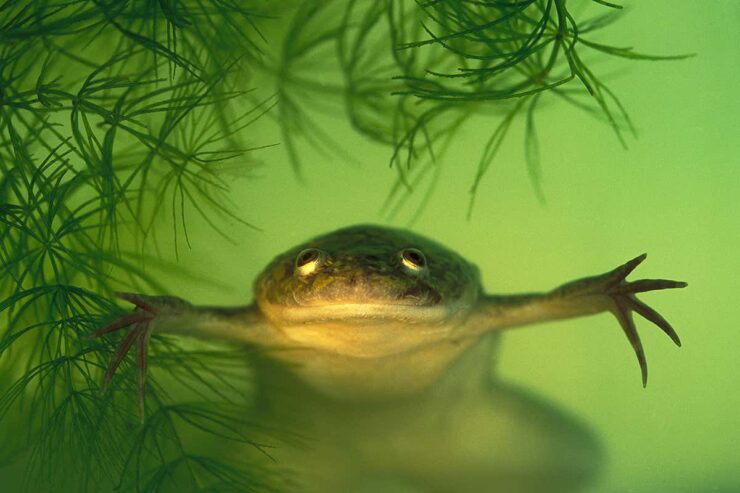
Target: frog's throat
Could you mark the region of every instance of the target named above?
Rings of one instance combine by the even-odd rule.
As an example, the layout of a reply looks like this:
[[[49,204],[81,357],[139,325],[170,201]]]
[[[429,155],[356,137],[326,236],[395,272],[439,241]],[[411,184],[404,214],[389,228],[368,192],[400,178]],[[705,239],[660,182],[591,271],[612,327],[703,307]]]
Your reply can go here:
[[[265,303],[261,303],[261,310],[272,320],[287,324],[317,323],[333,321],[359,322],[366,321],[400,321],[412,324],[419,323],[428,324],[441,323],[447,321],[459,311],[460,306],[437,305],[428,306],[391,304],[343,303],[302,306],[287,306]]]

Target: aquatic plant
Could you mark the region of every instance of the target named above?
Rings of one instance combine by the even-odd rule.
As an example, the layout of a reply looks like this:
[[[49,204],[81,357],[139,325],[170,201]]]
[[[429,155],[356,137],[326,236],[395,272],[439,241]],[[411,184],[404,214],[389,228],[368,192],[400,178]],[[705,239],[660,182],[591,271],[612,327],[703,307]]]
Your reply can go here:
[[[248,89],[239,82],[249,62],[259,55],[261,37],[256,25],[261,16],[237,2],[212,1],[192,2],[38,1],[0,3],[0,286],[0,418],[4,459],[25,462],[27,490],[100,491],[119,484],[127,490],[158,490],[174,484],[189,490],[254,491],[275,489],[278,481],[263,482],[268,475],[255,464],[234,463],[234,458],[206,451],[190,438],[195,432],[257,447],[262,433],[233,409],[247,397],[244,354],[227,348],[194,348],[157,337],[153,342],[146,420],[141,424],[130,382],[115,382],[106,393],[100,391],[101,378],[116,345],[110,340],[90,341],[84,336],[120,310],[110,300],[114,288],[161,292],[166,289],[155,281],[161,271],[185,275],[161,257],[161,226],[169,221],[171,235],[164,238],[168,250],[189,241],[186,225],[193,213],[226,237],[220,225],[224,218],[246,224],[226,203],[230,172],[249,172],[251,165],[243,132],[274,103],[270,98],[248,106]],[[169,395],[160,379],[187,384],[186,398]]]
[[[481,144],[480,158],[472,174],[468,215],[483,179],[517,116],[524,118],[524,151],[531,181],[537,197],[544,202],[535,117],[538,109],[551,100],[560,100],[582,109],[610,126],[621,143],[626,146],[625,132],[635,133],[627,111],[598,74],[585,62],[591,54],[635,60],[677,60],[691,55],[652,56],[595,41],[597,32],[620,19],[621,5],[599,0],[580,2],[561,0],[485,1],[473,0],[417,0],[413,2],[386,0],[375,2],[306,0],[295,13],[280,53],[269,65],[277,76],[280,93],[279,106],[286,144],[296,168],[300,169],[294,142],[300,137],[327,150],[326,140],[315,125],[294,125],[296,121],[311,121],[309,104],[323,106],[313,111],[342,106],[350,123],[359,133],[391,148],[389,162],[398,172],[398,181],[389,193],[387,209],[392,217],[426,179],[427,190],[421,210],[433,191],[446,149],[466,123],[474,120],[492,128],[487,141]],[[582,10],[590,4],[596,5],[601,11],[575,18],[574,10]],[[331,101],[331,95],[340,94],[340,101]]]
[[[473,197],[517,115],[524,115],[526,156],[535,190],[542,196],[534,117],[544,98],[556,97],[598,116],[613,128],[620,140],[630,121],[618,99],[584,61],[583,50],[624,58],[658,59],[593,41],[591,34],[617,20],[618,5],[594,0],[605,12],[585,20],[576,19],[565,0],[484,1],[476,0],[299,1],[295,6],[236,0],[152,0],[129,2],[114,0],[10,0],[0,3],[0,440],[0,463],[23,462],[28,491],[99,491],[117,486],[126,491],[184,490],[257,491],[278,489],[285,478],[259,460],[244,463],[207,445],[211,439],[225,440],[264,452],[261,457],[269,464],[267,444],[280,436],[278,430],[265,430],[244,418],[249,402],[248,356],[231,348],[153,336],[145,413],[140,412],[133,375],[113,380],[105,393],[100,388],[105,370],[115,351],[115,337],[92,341],[85,336],[121,311],[110,299],[117,289],[165,293],[158,274],[193,277],[165,259],[190,241],[187,225],[197,217],[228,241],[224,220],[254,227],[228,204],[230,177],[252,172],[252,152],[274,142],[251,142],[249,129],[264,113],[276,119],[282,128],[281,142],[300,177],[302,140],[329,153],[345,152],[314,120],[321,113],[342,111],[357,132],[389,147],[390,163],[399,175],[386,203],[390,214],[405,206],[412,191],[426,181],[426,199],[432,195],[445,150],[465,123],[481,113],[497,122],[482,149],[472,187]],[[257,71],[274,77],[275,88],[256,93],[248,85]],[[281,39],[264,39],[262,26],[282,16],[286,25]],[[134,372],[126,359],[122,371]]]

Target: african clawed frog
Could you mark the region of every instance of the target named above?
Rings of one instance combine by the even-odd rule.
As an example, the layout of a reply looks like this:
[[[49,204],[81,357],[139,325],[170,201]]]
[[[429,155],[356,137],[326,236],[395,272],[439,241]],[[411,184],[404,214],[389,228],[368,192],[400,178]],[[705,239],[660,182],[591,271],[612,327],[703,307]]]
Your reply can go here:
[[[633,311],[654,323],[680,346],[678,336],[662,316],[634,296],[639,292],[684,287],[685,283],[666,280],[626,281],[626,277],[646,258],[644,254],[604,274],[573,281],[543,294],[491,295],[482,292],[478,269],[456,253],[428,239],[404,230],[362,224],[322,235],[277,256],[254,281],[254,303],[234,308],[198,307],[178,298],[120,293],[120,297],[136,305],[135,311],[94,332],[96,337],[128,326],[130,332],[124,337],[106,375],[107,384],[126,353],[135,343],[139,346],[140,388],[144,388],[146,344],[152,332],[178,333],[233,341],[260,348],[257,367],[261,396],[275,417],[287,408],[296,408],[318,436],[334,436],[323,444],[339,452],[334,455],[313,454],[331,464],[330,481],[324,484],[314,477],[316,491],[341,491],[354,479],[384,470],[422,485],[423,491],[452,489],[466,483],[469,491],[486,490],[503,477],[529,477],[527,486],[505,486],[503,491],[535,491],[546,477],[585,478],[594,467],[598,446],[582,425],[490,376],[491,351],[500,330],[556,319],[563,319],[609,311],[615,316],[637,355],[644,385],[647,379],[646,359],[632,317]]]

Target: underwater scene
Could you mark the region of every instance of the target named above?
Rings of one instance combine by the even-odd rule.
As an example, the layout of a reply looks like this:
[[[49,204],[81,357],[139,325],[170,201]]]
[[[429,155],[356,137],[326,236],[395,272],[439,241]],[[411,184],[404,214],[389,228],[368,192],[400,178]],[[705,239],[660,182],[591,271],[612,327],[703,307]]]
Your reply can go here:
[[[540,492],[740,492],[739,294],[740,290],[740,62],[740,2],[561,0],[11,0],[0,3],[0,492],[276,492],[347,493]]]

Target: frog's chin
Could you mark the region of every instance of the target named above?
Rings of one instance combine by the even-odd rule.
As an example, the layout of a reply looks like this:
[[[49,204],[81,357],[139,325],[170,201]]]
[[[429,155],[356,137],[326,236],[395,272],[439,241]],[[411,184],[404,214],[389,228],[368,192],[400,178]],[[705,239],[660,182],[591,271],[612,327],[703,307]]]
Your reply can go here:
[[[385,358],[411,351],[447,340],[454,329],[459,326],[465,313],[445,305],[423,306],[343,303],[327,305],[281,307],[273,310],[262,308],[273,324],[296,347],[311,349],[320,353],[367,359]]]
[[[432,324],[446,322],[458,311],[456,307],[437,304],[428,306],[422,305],[389,304],[377,303],[350,303],[335,303],[323,305],[263,306],[263,311],[274,321],[281,325],[310,324],[320,324],[326,322],[360,325],[391,321],[413,324]]]

